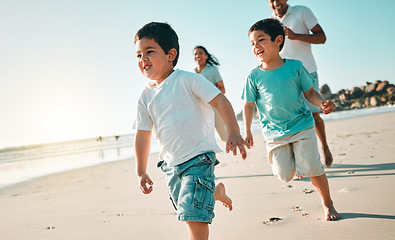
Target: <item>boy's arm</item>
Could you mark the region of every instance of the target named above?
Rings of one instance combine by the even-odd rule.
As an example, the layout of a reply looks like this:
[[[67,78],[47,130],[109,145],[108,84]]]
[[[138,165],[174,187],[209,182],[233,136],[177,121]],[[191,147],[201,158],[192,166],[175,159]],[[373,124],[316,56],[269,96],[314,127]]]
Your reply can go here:
[[[137,175],[140,188],[144,194],[148,194],[152,192],[153,189],[152,184],[153,186],[153,181],[151,180],[149,176],[146,172],[147,168],[147,164],[150,150],[151,138],[151,131],[137,130],[135,137],[135,144],[134,142],[135,148],[136,170]],[[149,186],[146,185],[148,184]]]
[[[323,110],[324,114],[328,114],[332,112],[335,109],[336,105],[330,100],[324,100],[320,94],[312,88],[311,89],[305,92],[304,91],[304,95],[308,101],[316,106],[321,107]]]
[[[246,102],[244,103],[243,116],[245,127],[245,141],[251,145],[249,146],[253,146],[253,136],[251,130],[252,121],[253,117],[255,103],[253,102]]]
[[[209,102],[210,105],[217,109],[217,110],[224,121],[228,135],[226,147],[226,152],[233,151],[233,155],[237,155],[237,149],[238,147],[243,159],[245,159],[247,155],[244,145],[250,148],[250,145],[241,137],[240,133],[240,129],[237,122],[233,108],[228,100],[224,95],[220,93],[214,99]]]

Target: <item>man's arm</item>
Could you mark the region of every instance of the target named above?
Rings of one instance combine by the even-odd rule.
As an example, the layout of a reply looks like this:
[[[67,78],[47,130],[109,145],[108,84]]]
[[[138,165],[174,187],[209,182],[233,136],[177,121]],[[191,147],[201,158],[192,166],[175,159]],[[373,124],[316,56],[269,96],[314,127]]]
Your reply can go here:
[[[253,146],[253,136],[251,130],[252,121],[253,117],[255,103],[253,102],[246,102],[244,103],[243,116],[245,127],[245,141],[251,145],[249,146]]]
[[[250,148],[249,144],[241,137],[240,133],[240,129],[237,122],[233,108],[227,98],[221,93],[208,103],[213,107],[216,108],[220,115],[224,121],[228,135],[226,147],[226,152],[232,151],[235,156],[237,153],[237,149],[238,147],[243,159],[245,159],[247,155],[244,145],[248,147],[246,148]]]
[[[318,24],[311,29],[312,34],[300,34],[294,33],[291,29],[284,26],[285,33],[286,37],[287,38],[291,40],[297,40],[305,42],[312,44],[324,44],[326,41],[326,36],[324,31],[320,25]]]
[[[311,89],[305,92],[304,91],[304,95],[308,101],[314,105],[319,107],[323,109],[324,114],[328,114],[332,112],[335,109],[336,105],[330,100],[324,100],[320,94],[312,88]]]
[[[151,139],[151,131],[149,131],[137,130],[135,137],[135,144],[134,142],[135,148],[136,170],[136,171],[138,178],[140,188],[144,194],[148,194],[152,192],[153,188],[152,189],[153,182],[150,178],[146,171],[147,170],[147,166],[150,149]],[[149,186],[146,185],[148,184]]]

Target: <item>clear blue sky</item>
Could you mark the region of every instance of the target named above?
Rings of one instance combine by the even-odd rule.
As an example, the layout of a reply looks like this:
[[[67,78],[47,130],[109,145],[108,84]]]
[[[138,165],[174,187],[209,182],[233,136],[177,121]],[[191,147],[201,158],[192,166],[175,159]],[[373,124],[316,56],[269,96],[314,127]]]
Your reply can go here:
[[[132,38],[138,29],[150,21],[169,22],[178,34],[181,47],[178,68],[192,71],[195,66],[192,53],[194,45],[203,45],[218,58],[221,64],[220,69],[229,98],[237,114],[242,108],[241,93],[244,80],[251,69],[260,64],[252,54],[247,34],[249,27],[257,21],[270,15],[271,11],[266,0],[236,1],[219,0],[215,1],[155,0],[147,2],[128,0],[33,0],[0,0],[0,148],[11,146],[130,133],[136,109],[136,101],[147,82],[138,70]],[[305,5],[311,8],[327,35],[327,44],[314,46],[313,51],[318,65],[321,84],[327,83],[334,93],[343,88],[365,85],[365,81],[388,80],[394,84],[395,69],[393,65],[395,49],[393,42],[395,21],[391,14],[395,6],[395,1],[387,0],[377,2],[352,0],[288,0],[289,5]]]

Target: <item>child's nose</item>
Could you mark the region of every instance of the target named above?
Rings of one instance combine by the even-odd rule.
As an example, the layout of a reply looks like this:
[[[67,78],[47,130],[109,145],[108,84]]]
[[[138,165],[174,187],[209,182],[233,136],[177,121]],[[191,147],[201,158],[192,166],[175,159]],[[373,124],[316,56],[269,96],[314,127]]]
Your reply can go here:
[[[143,62],[147,60],[147,56],[143,54],[143,56],[142,54],[139,60],[141,62]]]

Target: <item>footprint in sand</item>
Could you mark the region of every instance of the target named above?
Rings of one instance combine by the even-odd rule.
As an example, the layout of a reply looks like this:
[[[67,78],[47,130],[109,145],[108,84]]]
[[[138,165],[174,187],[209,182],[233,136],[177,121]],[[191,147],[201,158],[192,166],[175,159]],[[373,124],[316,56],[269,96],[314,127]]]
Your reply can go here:
[[[310,215],[306,212],[304,212],[300,213],[301,216],[308,217]]]
[[[305,189],[302,191],[306,194],[310,194],[314,192],[314,190],[311,190]]]
[[[279,217],[272,217],[269,219],[264,221],[263,223],[267,225],[274,223],[283,219]]]
[[[297,212],[302,211],[302,208],[298,206],[297,207],[293,207],[292,210],[292,211]]]
[[[298,206],[297,207],[293,207],[292,210],[292,211],[296,212],[300,212],[298,213],[302,216],[306,216],[305,217],[309,216],[309,213],[305,212],[302,212],[302,208]]]

